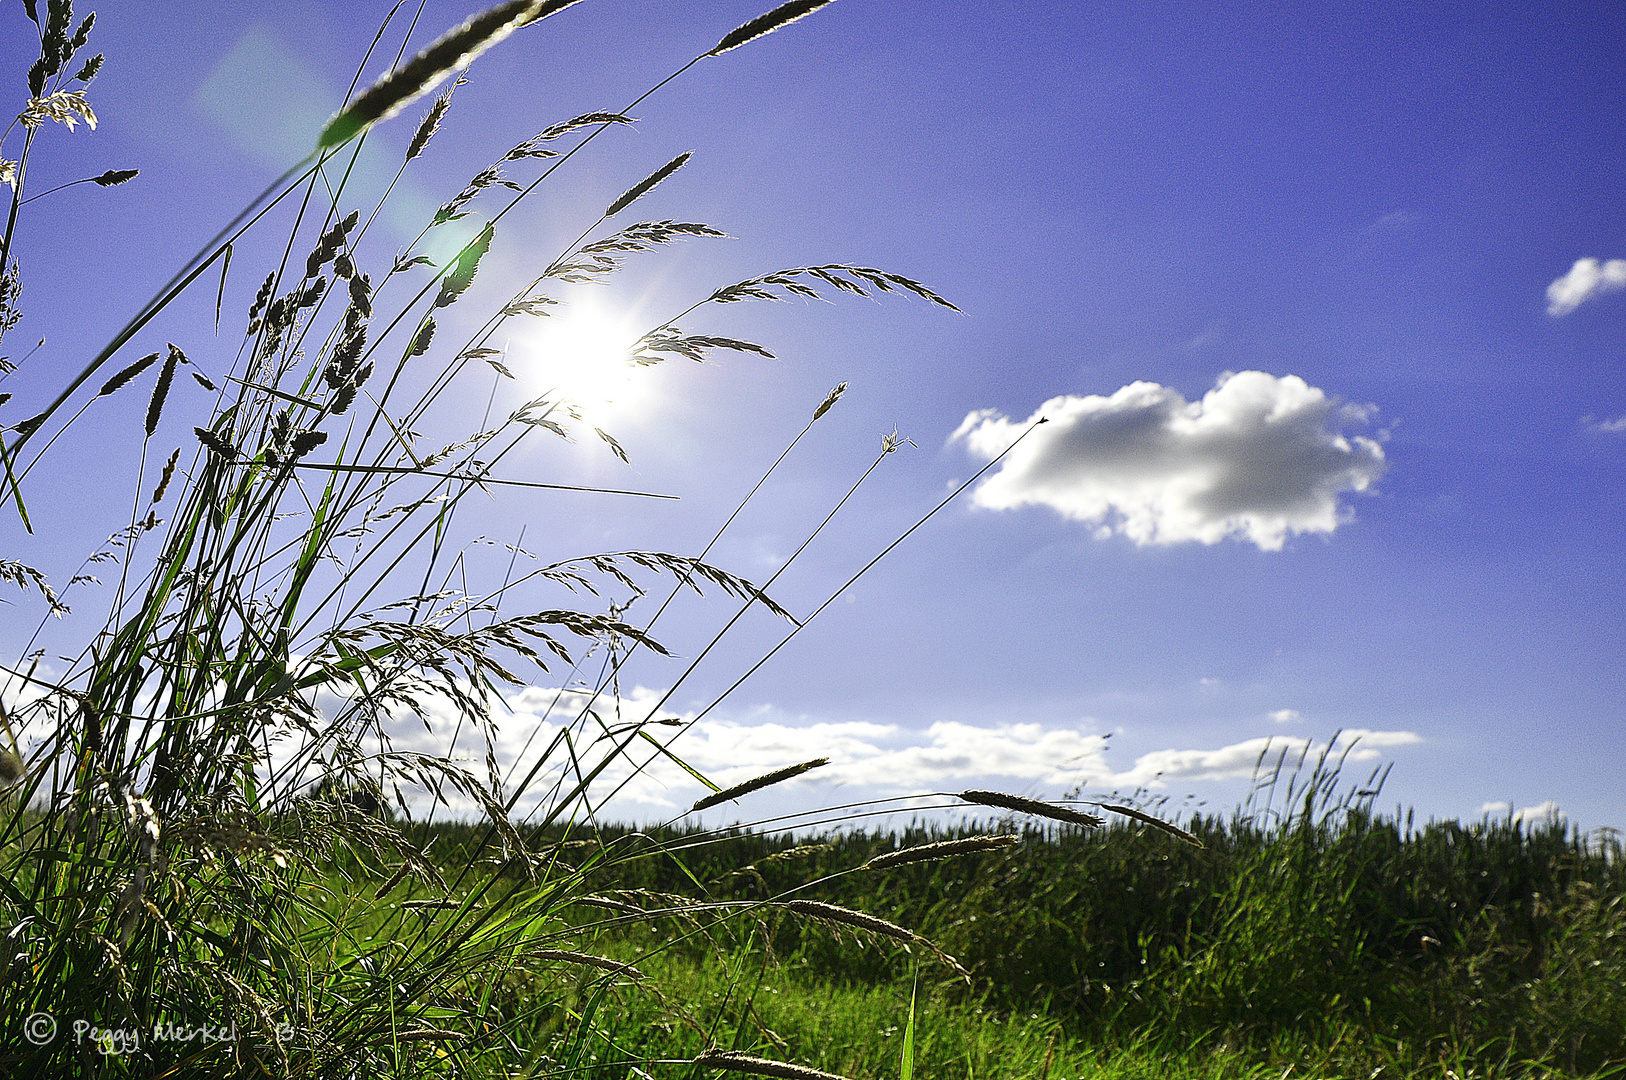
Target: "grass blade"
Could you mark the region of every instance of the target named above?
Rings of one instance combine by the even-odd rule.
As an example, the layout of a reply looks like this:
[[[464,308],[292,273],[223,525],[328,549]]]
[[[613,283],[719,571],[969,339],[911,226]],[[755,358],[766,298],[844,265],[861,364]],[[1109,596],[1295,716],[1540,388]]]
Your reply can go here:
[[[914,1045],[917,984],[911,987],[911,1001],[904,1036],[900,1067],[900,1080],[913,1080],[914,1062]]]

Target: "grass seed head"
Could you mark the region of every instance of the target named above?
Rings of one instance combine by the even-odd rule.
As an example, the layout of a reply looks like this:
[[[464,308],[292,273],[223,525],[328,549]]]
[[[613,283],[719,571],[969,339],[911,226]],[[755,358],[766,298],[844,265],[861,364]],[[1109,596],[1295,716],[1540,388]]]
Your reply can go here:
[[[137,360],[111,377],[100,389],[98,396],[106,396],[112,394],[126,384],[152,364],[158,360],[160,354],[155,352]]]
[[[699,811],[742,796],[771,785],[787,780],[828,763],[829,758],[821,758],[782,768],[712,794],[696,801],[690,809],[691,813]]]
[[[805,900],[789,900],[782,903],[785,910],[831,923],[850,926],[907,942],[915,942],[921,940],[912,931],[875,916],[819,901]]]
[[[948,858],[976,852],[1007,849],[1020,843],[1020,838],[1010,834],[976,836],[953,840],[925,844],[884,853],[871,858],[861,869],[877,869],[917,862]]]
[[[684,152],[665,164],[626,192],[609,206],[604,215],[605,218],[613,217],[662,182],[685,164],[691,156],[692,152]]]
[[[715,56],[738,47],[791,23],[828,4],[832,0],[789,0],[772,10],[740,26],[726,36],[706,56]]]
[[[533,20],[544,5],[543,0],[510,0],[469,19],[441,37],[401,67],[384,76],[327,123],[319,137],[317,148],[323,150],[343,144],[369,126],[387,119],[439,85],[451,73],[463,70],[488,48],[506,38],[517,27]]]
[[[781,1078],[785,1080],[847,1080],[842,1076],[803,1066],[760,1058],[732,1051],[710,1048],[694,1059],[692,1064],[721,1070]]]
[[[541,960],[556,961],[590,967],[625,975],[635,980],[640,981],[646,978],[645,974],[632,964],[616,961],[606,957],[569,950],[544,949],[531,952],[529,956]]]
[[[1103,810],[1130,818],[1153,827],[1176,837],[1199,848],[1205,846],[1195,835],[1168,822],[1130,806],[1101,803],[1094,803]]]
[[[173,475],[180,453],[180,449],[176,448],[164,465],[159,483],[155,489],[149,504],[154,505],[162,501]]]
[[[145,421],[145,432],[149,438],[155,433],[161,413],[171,386],[174,373],[178,364],[186,358],[181,350],[170,343],[169,353],[153,391]]]
[[[958,793],[957,798],[972,803],[993,806],[1091,828],[1099,827],[1104,823],[1101,818],[1044,802],[992,791],[970,790]]]
[[[828,412],[847,390],[848,383],[844,381],[833,388],[826,398],[818,407],[813,415],[813,420],[816,421]]]
[[[421,153],[438,129],[442,119],[450,104],[451,90],[439,96],[410,141],[404,160],[410,161]]]

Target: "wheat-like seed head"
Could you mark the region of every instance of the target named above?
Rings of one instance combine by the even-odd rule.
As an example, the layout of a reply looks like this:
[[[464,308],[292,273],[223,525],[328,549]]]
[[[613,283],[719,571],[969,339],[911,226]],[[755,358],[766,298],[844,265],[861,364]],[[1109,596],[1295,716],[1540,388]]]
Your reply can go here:
[[[877,869],[923,861],[929,861],[982,851],[1007,849],[1020,843],[1020,838],[1013,834],[977,836],[953,840],[931,843],[884,853],[871,858],[861,869]]]
[[[106,382],[99,391],[97,396],[105,396],[113,393],[126,384],[152,364],[158,360],[160,354],[155,352],[137,360],[117,373]]]
[[[714,1047],[707,1050],[693,1060],[692,1064],[721,1070],[781,1078],[785,1080],[847,1080],[841,1076],[808,1067],[756,1057],[732,1051],[726,1051]]]
[[[603,214],[605,218],[613,217],[663,181],[684,165],[691,156],[692,152],[684,152],[665,164],[614,201]]]
[[[1195,835],[1168,822],[1130,806],[1101,803],[1095,803],[1099,808],[1143,823],[1175,836],[1199,848],[1205,846]]]
[[[970,790],[958,793],[957,797],[971,803],[994,806],[1092,828],[1101,826],[1104,822],[1101,818],[1044,802],[992,791]]]
[[[162,501],[172,478],[180,453],[180,448],[176,448],[166,462],[163,468],[160,480],[154,491],[149,505],[155,505]]]
[[[544,5],[543,0],[508,0],[449,31],[403,66],[387,74],[327,123],[318,139],[318,149],[323,150],[343,144],[370,125],[388,119],[437,86],[451,73],[463,70],[481,54],[525,23],[533,20]]]
[[[850,926],[908,942],[916,942],[920,940],[913,932],[879,917],[824,902],[798,899],[783,902],[781,906],[792,912],[832,923]]]
[[[795,21],[828,4],[832,0],[788,0],[776,8],[742,25],[723,38],[706,56],[715,56],[738,47]]]
[[[437,98],[434,104],[419,126],[409,144],[404,161],[410,161],[420,154],[439,127],[442,119],[450,103],[451,91],[449,90]]]
[[[829,763],[829,758],[820,758],[780,769],[717,792],[696,801],[690,809],[690,813],[702,810],[792,778],[810,770]]]
[[[168,394],[177,365],[185,360],[184,353],[171,343],[168,356],[162,368],[151,398],[145,421],[145,432],[149,438],[155,433],[162,410]]]
[[[816,409],[812,419],[816,421],[828,412],[847,390],[848,383],[844,381],[834,387],[821,404]]]

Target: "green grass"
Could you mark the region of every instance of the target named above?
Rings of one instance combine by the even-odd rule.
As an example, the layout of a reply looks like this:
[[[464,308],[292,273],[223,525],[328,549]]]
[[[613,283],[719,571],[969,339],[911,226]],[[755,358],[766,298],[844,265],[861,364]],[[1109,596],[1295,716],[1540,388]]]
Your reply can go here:
[[[957,1045],[982,1045],[989,1017],[1006,1017],[1009,1030],[1064,1034],[1085,1054],[1116,1047],[1178,1049],[1192,1068],[1286,1067],[1318,1075],[1366,1075],[1381,1066],[1410,1076],[1452,1065],[1460,1075],[1606,1075],[1626,1070],[1626,866],[1612,838],[1591,841],[1555,822],[1525,826],[1510,820],[1424,823],[1372,813],[1370,796],[1344,798],[1324,766],[1289,802],[1297,811],[1194,818],[1185,824],[1205,842],[1199,850],[1140,826],[1025,833],[1021,847],[877,872],[852,871],[875,852],[942,839],[946,833],[924,829],[900,836],[850,832],[816,841],[744,835],[713,843],[669,836],[669,851],[626,868],[655,892],[694,875],[718,898],[766,901],[819,881],[810,896],[886,917],[921,933],[964,963],[975,977],[968,987],[925,952],[789,919],[763,907],[759,932],[787,979],[767,1001],[786,1009],[788,982],[807,1015],[764,1022],[794,1047],[795,1059],[833,1067],[827,1040],[851,1047],[856,1075],[876,1075],[889,1050],[841,1017],[889,1016],[900,1031],[916,973],[932,995],[919,1012],[921,1059],[950,1067],[930,1045],[953,1015]],[[673,963],[711,972],[708,951],[673,930]],[[628,943],[647,954],[651,944],[640,935]]]
[[[898,1075],[913,995],[916,1075],[1013,1078],[1327,1076],[1598,1077],[1626,1075],[1626,864],[1610,835],[1590,839],[1556,822],[1428,822],[1373,812],[1375,796],[1346,791],[1326,761],[1291,774],[1267,770],[1258,803],[1225,817],[1197,816],[1183,823],[1204,842],[1201,850],[1131,822],[1099,830],[1023,828],[1020,846],[874,871],[858,869],[875,854],[976,832],[917,828],[902,834],[849,831],[821,836],[606,829],[569,849],[579,855],[602,845],[621,854],[584,878],[583,889],[659,913],[633,920],[598,915],[594,951],[633,964],[648,977],[639,984],[583,971],[573,1000],[594,1002],[595,1020],[575,1055],[595,1076],[624,1078],[626,1063],[687,1060],[712,1045],[862,1078]],[[971,969],[969,984],[925,948],[797,917],[777,902],[800,895],[879,915],[920,933]],[[451,823],[414,833],[424,849],[459,864],[478,857],[476,830]],[[693,903],[670,906],[677,893],[738,913],[725,920]],[[555,1022],[538,1012],[537,1044],[547,1043]]]
[[[610,658],[604,694],[631,653],[665,654],[649,623],[632,625],[597,589],[642,593],[654,578],[786,617],[762,589],[694,554],[544,552],[523,576],[488,558],[458,516],[466,496],[551,485],[512,476],[514,458],[540,440],[578,436],[626,457],[562,392],[521,395],[493,343],[506,323],[562,316],[584,285],[604,283],[632,256],[724,234],[698,222],[631,220],[689,156],[652,167],[523,286],[479,276],[489,251],[514,242],[507,214],[603,132],[632,122],[619,112],[525,119],[499,161],[475,163],[403,251],[371,231],[383,202],[362,205],[347,183],[371,125],[410,105],[421,111],[398,181],[442,123],[475,122],[454,104],[456,68],[517,29],[545,55],[553,16],[575,0],[511,0],[428,42],[402,5],[380,5],[383,26],[356,73],[390,58],[395,70],[353,96],[292,166],[199,251],[89,359],[44,352],[28,366],[0,360],[0,490],[5,509],[0,581],[41,596],[40,630],[0,677],[0,930],[7,948],[0,984],[0,1075],[415,1076],[526,1069],[538,1059],[508,1033],[541,1016],[566,1046],[582,1046],[593,1019],[562,956],[593,942],[591,919],[577,912],[589,874],[612,873],[623,849],[599,848],[578,868],[526,845],[510,812],[541,798],[538,820],[562,829],[587,816],[622,760],[638,770],[668,732],[639,723],[608,732],[606,702],[581,710],[518,783],[442,754],[397,752],[388,729],[396,715],[450,714],[464,746],[494,743],[494,708],[504,688],[568,675],[588,650]],[[49,234],[52,201],[24,195],[41,125],[92,123],[100,56],[81,64],[95,21],[61,0],[0,10],[9,32],[38,38],[38,60],[10,86],[21,95],[0,138],[10,203],[0,241],[0,337],[20,325],[27,304],[14,239]],[[692,328],[725,303],[893,291],[951,307],[919,282],[868,267],[822,264],[696,289],[690,304],[625,346],[629,368],[732,350],[772,356],[763,346]],[[70,535],[34,538],[28,502],[73,496],[38,483],[34,471],[53,448],[87,436],[110,471],[129,477],[128,504],[99,509],[127,523],[112,540]],[[403,787],[426,805],[446,795],[484,814],[481,858],[456,862],[421,852],[400,822],[356,812],[342,795],[385,802]],[[827,3],[794,0],[718,39],[705,32],[692,62],[634,99]],[[69,1035],[76,1020],[119,1033],[204,1025],[230,1037],[117,1045]],[[157,340],[152,323],[190,289],[209,289],[217,318]],[[84,568],[58,590],[13,547],[80,552]],[[61,671],[40,666],[50,615],[67,616],[76,607]],[[141,395],[147,406],[140,426],[86,429],[123,399]],[[495,402],[477,425],[447,390],[454,381]],[[242,328],[236,354],[202,342]],[[813,413],[803,433],[837,401],[839,387]],[[460,340],[441,324],[478,327]]]
[[[1461,1077],[1600,1077],[1621,1074],[1619,1064],[1591,1072],[1444,1047],[1420,1050],[1381,1044],[1359,1027],[1338,1028],[1326,1040],[1285,1033],[1258,1044],[1146,1031],[1104,1038],[1064,1016],[1031,1011],[1007,1011],[939,991],[922,995],[916,1015],[915,1066],[917,1076],[990,1080],[1248,1080],[1267,1077],[1444,1077],[1447,1068]],[[676,1059],[691,1056],[710,1039],[764,1056],[792,1060],[854,1079],[898,1076],[911,987],[907,981],[867,985],[822,979],[788,963],[752,995],[755,968],[721,959],[645,959],[640,962],[670,1001],[668,1005],[647,995],[625,995],[601,1022],[612,1041],[641,1057]],[[699,1031],[693,1017],[720,1011],[727,1019]],[[608,1067],[601,1075],[621,1077],[626,1074]],[[615,1054],[606,1044],[605,1061]]]
[[[700,588],[745,610],[784,615],[765,590],[693,555],[620,551],[550,562],[516,579],[462,527],[462,501],[522,483],[507,472],[523,447],[573,433],[620,456],[621,446],[554,391],[522,401],[490,344],[506,321],[560,316],[580,283],[610,278],[629,257],[722,234],[701,223],[619,218],[688,159],[653,166],[518,291],[478,276],[488,252],[512,241],[505,215],[601,133],[631,122],[615,112],[537,119],[497,164],[478,163],[405,250],[368,232],[383,205],[358,206],[346,184],[362,140],[448,66],[569,2],[502,3],[428,48],[391,15],[357,73],[393,53],[398,72],[356,95],[298,162],[191,259],[89,360],[51,354],[0,369],[0,493],[5,509],[0,581],[41,598],[40,625],[77,607],[65,670],[49,675],[32,641],[0,676],[0,1076],[627,1077],[709,1074],[692,1059],[716,1047],[866,1076],[1283,1076],[1287,1065],[1316,1075],[1605,1073],[1626,1063],[1621,851],[1510,822],[1416,827],[1373,814],[1371,794],[1341,795],[1335,762],[1263,771],[1265,806],[1187,822],[1200,850],[1157,828],[1057,829],[1058,808],[1026,802],[1021,846],[866,871],[871,855],[944,838],[929,828],[891,837],[851,832],[799,847],[785,837],[596,828],[594,811],[622,762],[639,770],[669,732],[647,721],[611,729],[607,702],[568,718],[517,783],[443,755],[397,752],[389,722],[402,714],[455,715],[461,747],[491,743],[503,689],[568,672],[590,650],[606,658],[605,693],[629,657],[662,653],[653,623],[632,624],[594,589]],[[0,247],[0,337],[23,318],[15,237],[49,228],[52,201],[24,196],[39,125],[88,120],[100,58],[79,64],[93,27],[64,0],[0,9],[41,44],[0,145],[13,186]],[[863,265],[793,266],[713,289],[627,346],[630,366],[764,347],[692,328],[726,303],[889,292],[953,307],[920,282]],[[130,480],[117,537],[29,537],[29,501],[75,497],[38,483],[33,471],[60,441],[84,438]],[[151,322],[193,288],[208,289],[222,328],[243,327],[236,356],[205,362],[152,334]],[[430,826],[352,806],[390,802],[399,787],[473,806],[480,822]],[[702,49],[674,77],[821,7],[825,0],[792,0]],[[84,568],[57,591],[11,545],[83,552]],[[451,85],[422,111],[398,179],[441,123],[462,122]],[[118,394],[145,398],[143,423],[86,431]],[[446,389],[456,382],[498,402],[474,429]],[[487,305],[463,340],[438,327],[451,305]],[[138,1045],[72,1037],[73,1021],[145,1035]],[[209,1025],[227,1036],[166,1042],[150,1033],[167,1025]],[[786,454],[838,400],[845,383],[816,405]],[[41,1015],[62,1020],[57,1038],[26,1038]],[[889,436],[855,488],[901,444]],[[548,25],[522,30],[545,51]]]

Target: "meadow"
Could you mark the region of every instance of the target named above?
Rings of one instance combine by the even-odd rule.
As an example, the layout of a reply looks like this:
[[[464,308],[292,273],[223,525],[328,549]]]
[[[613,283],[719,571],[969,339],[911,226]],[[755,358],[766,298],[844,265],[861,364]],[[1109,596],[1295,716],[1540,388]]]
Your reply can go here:
[[[1042,828],[1005,818],[959,827],[807,835],[607,832],[605,841],[646,853],[591,886],[606,900],[659,911],[700,882],[713,902],[753,905],[751,918],[711,928],[673,909],[657,924],[609,917],[604,952],[637,967],[659,991],[618,993],[601,1005],[602,1061],[688,1058],[710,1043],[806,1063],[842,1076],[894,1075],[912,1022],[914,1065],[926,1075],[1005,1077],[1258,1076],[1614,1076],[1626,1069],[1626,875],[1618,839],[1607,831],[1589,838],[1557,821],[1422,822],[1373,810],[1378,791],[1342,784],[1328,765],[1278,760],[1261,776],[1255,801],[1226,815],[1195,815],[1184,823],[1201,848],[1128,818],[1102,829]],[[797,919],[776,908],[784,898],[803,895],[885,917],[931,942],[912,944],[860,928]],[[864,864],[886,853],[987,834],[1020,838],[1010,847],[874,870]],[[471,839],[465,829],[440,828],[428,848],[461,852]]]
[[[720,234],[704,222],[635,219],[639,201],[687,165],[685,153],[636,178],[572,242],[473,321],[459,317],[512,208],[669,81],[815,13],[830,0],[791,0],[713,41],[622,109],[560,118],[471,169],[403,250],[373,229],[385,199],[359,206],[346,185],[371,128],[392,121],[413,127],[397,181],[457,114],[456,76],[483,53],[581,0],[508,0],[422,44],[404,5],[389,9],[344,105],[309,141],[311,149],[182,266],[87,360],[21,351],[0,363],[0,498],[6,510],[0,578],[38,631],[0,673],[0,964],[0,1075],[23,1077],[700,1076],[716,1071],[786,1077],[1190,1075],[1611,1075],[1626,1068],[1620,845],[1512,822],[1416,825],[1374,812],[1380,782],[1349,788],[1335,759],[1260,762],[1258,798],[1230,816],[1171,821],[1157,803],[959,791],[943,802],[982,824],[881,835],[861,831],[862,807],[834,807],[830,836],[603,826],[593,808],[655,761],[688,769],[669,744],[670,717],[620,718],[621,669],[635,658],[668,654],[656,622],[681,591],[738,610],[666,691],[668,698],[745,612],[769,614],[792,639],[825,608],[791,616],[762,584],[707,561],[710,551],[523,552],[492,559],[460,517],[471,496],[559,486],[510,471],[532,445],[567,437],[626,452],[562,387],[522,389],[496,342],[511,321],[563,319],[574,286],[611,279],[629,259]],[[30,302],[15,240],[51,220],[27,176],[42,128],[95,126],[93,23],[67,0],[0,9],[40,41],[0,152],[11,198],[0,248],[0,336],[17,331]],[[883,296],[954,309],[925,283],[867,265],[819,262],[701,289],[693,304],[625,345],[620,363],[632,369],[768,350],[703,322],[736,303]],[[41,507],[74,498],[34,470],[80,440],[132,476],[113,537],[35,536]],[[582,668],[590,654],[603,672],[582,706],[526,744],[523,770],[498,764],[502,693]],[[210,364],[166,319],[198,297],[240,343],[226,367]],[[825,763],[820,758],[725,789],[708,779],[695,811],[738,801],[770,807],[774,786]],[[396,746],[401,717],[440,724],[459,752]],[[610,587],[666,597],[645,622],[601,594]],[[448,388],[473,382],[494,402],[476,423]],[[785,454],[841,400],[845,383],[814,403]],[[935,513],[934,509],[828,594],[825,607]],[[65,580],[15,552],[81,558]],[[73,649],[43,648],[72,607]],[[117,188],[138,170],[114,170],[74,182]],[[97,426],[118,405],[136,424]],[[901,445],[885,438],[870,470]]]

